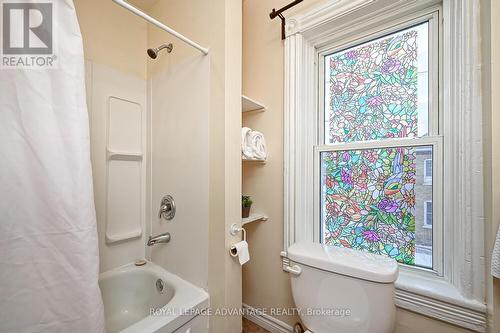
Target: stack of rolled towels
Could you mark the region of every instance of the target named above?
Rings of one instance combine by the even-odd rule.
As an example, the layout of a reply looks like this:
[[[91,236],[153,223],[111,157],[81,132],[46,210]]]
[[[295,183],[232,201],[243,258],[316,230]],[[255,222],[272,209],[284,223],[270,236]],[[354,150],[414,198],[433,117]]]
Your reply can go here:
[[[241,145],[242,153],[242,159],[247,160],[267,160],[267,150],[264,135],[247,127],[242,127],[242,141]]]

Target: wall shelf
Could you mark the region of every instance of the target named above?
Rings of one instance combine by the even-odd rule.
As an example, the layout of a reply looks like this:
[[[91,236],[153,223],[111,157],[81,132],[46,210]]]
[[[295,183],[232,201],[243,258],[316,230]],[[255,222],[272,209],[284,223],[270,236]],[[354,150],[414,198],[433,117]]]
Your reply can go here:
[[[242,113],[253,112],[260,112],[265,111],[266,107],[261,103],[254,100],[242,94]],[[242,218],[241,221],[242,226],[253,222],[260,221],[265,221],[269,218],[265,215],[261,214],[252,214],[246,218]],[[242,158],[242,162],[246,163],[259,164],[265,164],[267,160],[263,159],[250,159]]]
[[[269,218],[265,215],[261,214],[251,214],[250,216],[246,218],[242,218],[242,225],[258,221],[265,221]]]
[[[244,95],[242,95],[242,112],[246,112],[263,111],[267,108],[262,104]]]

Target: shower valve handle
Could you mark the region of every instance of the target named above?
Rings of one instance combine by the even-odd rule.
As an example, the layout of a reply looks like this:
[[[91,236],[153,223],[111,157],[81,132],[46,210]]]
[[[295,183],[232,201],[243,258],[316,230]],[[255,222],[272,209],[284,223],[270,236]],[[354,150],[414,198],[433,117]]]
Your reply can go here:
[[[158,214],[158,218],[162,219],[163,218],[167,220],[171,220],[175,217],[176,209],[175,202],[172,196],[168,195],[167,195],[163,197],[161,202],[160,207]]]

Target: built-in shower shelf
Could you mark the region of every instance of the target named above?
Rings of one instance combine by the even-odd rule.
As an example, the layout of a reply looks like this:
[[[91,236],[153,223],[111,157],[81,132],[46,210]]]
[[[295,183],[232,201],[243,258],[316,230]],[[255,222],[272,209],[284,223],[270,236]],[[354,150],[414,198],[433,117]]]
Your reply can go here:
[[[242,95],[242,112],[264,111],[265,111],[266,107],[262,104],[244,95]]]
[[[265,164],[266,162],[266,160],[264,159],[250,159],[242,158],[243,163],[244,162],[255,163],[260,163]]]
[[[106,243],[108,243],[108,244],[122,241],[130,239],[137,238],[142,236],[142,229],[137,229],[132,231],[119,234],[114,234],[112,235],[107,232],[106,233]]]
[[[143,156],[142,157],[142,153],[132,152],[124,152],[112,151],[108,150],[107,153],[109,161],[110,160],[132,161],[141,161]]]
[[[250,216],[246,218],[242,218],[242,225],[258,221],[265,221],[269,218],[265,215],[261,214],[251,214]]]

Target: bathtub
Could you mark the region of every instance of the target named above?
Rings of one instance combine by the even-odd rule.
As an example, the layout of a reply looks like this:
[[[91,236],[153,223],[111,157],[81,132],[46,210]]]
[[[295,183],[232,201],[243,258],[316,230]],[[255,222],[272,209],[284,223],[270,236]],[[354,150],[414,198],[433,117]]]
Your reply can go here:
[[[137,266],[131,263],[103,273],[99,276],[99,283],[103,299],[106,322],[106,332],[140,333],[158,332],[167,333],[176,332],[207,332],[208,321],[206,317],[202,315],[204,309],[208,308],[209,300],[208,293],[151,262],[147,262],[144,266]]]

